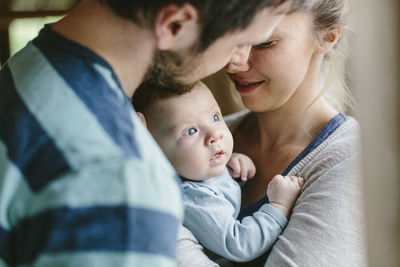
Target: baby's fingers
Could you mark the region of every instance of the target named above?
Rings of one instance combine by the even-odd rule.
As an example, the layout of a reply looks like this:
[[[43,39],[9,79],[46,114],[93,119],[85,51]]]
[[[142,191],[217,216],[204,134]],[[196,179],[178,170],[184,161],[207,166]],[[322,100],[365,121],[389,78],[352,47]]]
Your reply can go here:
[[[297,180],[300,187],[303,187],[305,182],[304,178],[300,177],[298,177],[298,180]]]
[[[239,159],[240,164],[241,168],[240,173],[240,177],[242,181],[247,181],[248,175],[248,169],[246,164],[245,164]]]
[[[284,176],[280,175],[275,175],[272,179],[270,183],[271,184],[281,184],[284,180],[285,179]]]
[[[300,188],[304,187],[303,186],[305,181],[304,178],[295,176],[288,176],[288,179],[289,177],[291,183],[295,184],[297,188],[297,184],[299,187]]]
[[[256,168],[253,162],[250,159],[250,163],[248,167],[248,172],[247,176],[249,179],[254,177],[256,173]]]
[[[238,178],[240,175],[240,164],[238,160],[232,160],[232,159],[228,162],[227,167],[228,165],[228,170],[231,176],[235,178]]]

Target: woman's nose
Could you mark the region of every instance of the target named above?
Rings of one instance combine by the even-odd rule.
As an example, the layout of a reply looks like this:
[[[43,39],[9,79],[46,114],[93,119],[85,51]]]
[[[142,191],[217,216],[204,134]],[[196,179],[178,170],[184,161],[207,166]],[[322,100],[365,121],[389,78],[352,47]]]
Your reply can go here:
[[[245,45],[247,46],[242,46],[238,47],[236,51],[235,51],[227,65],[225,66],[225,70],[230,73],[243,72],[248,70],[249,69],[249,65],[248,61],[250,53],[252,46],[250,45]]]

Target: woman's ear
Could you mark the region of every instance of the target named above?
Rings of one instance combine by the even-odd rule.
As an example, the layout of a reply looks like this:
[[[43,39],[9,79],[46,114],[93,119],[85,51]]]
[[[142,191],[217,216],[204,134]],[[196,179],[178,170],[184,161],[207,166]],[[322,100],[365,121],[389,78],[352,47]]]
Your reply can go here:
[[[320,52],[325,53],[332,49],[337,43],[339,41],[341,34],[342,30],[341,27],[336,27],[329,30],[322,31],[320,34],[320,43],[319,48]]]
[[[157,46],[158,50],[173,50],[177,48],[182,48],[186,45],[192,44],[198,36],[198,31],[199,27],[198,20],[198,10],[192,5],[187,3],[180,6],[173,4],[166,5],[158,12],[154,26]]]
[[[139,112],[136,112],[136,113],[138,116],[140,120],[144,125],[147,129],[148,128],[147,126],[147,122],[145,117],[143,113]]]

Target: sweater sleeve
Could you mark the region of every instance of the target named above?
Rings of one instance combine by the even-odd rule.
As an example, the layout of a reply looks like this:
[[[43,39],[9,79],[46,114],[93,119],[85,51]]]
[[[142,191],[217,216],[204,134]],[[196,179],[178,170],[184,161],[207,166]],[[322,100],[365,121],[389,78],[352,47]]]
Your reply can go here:
[[[189,230],[185,226],[180,226],[178,232],[177,253],[176,251],[177,256],[178,266],[183,267],[218,267],[219,265],[211,260],[205,253],[203,247]]]
[[[361,194],[358,157],[354,155],[338,162],[334,166],[328,167],[330,161],[328,157],[321,156],[314,166],[305,171],[304,175],[307,179],[302,192],[295,205],[289,223],[270,253],[265,266],[366,266],[363,233],[363,211],[361,203]]]
[[[217,191],[204,187],[185,187],[184,192],[185,216],[184,225],[191,230],[198,240],[209,250],[228,259],[241,262],[250,260],[255,258],[263,253],[272,246],[287,223],[287,219],[276,209],[272,206],[268,204],[263,205],[260,209],[251,216],[245,217],[240,221],[235,218],[235,208],[223,194]]]

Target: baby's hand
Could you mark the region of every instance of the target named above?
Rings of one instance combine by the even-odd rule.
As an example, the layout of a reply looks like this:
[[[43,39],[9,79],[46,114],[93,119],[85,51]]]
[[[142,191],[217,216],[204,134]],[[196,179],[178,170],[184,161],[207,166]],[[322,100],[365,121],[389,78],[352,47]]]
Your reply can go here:
[[[295,202],[300,193],[301,189],[304,184],[304,179],[300,177],[276,175],[271,181],[268,185],[267,192],[268,197],[270,204],[279,210],[284,215],[288,218],[292,208],[293,208]]]
[[[255,176],[256,170],[255,166],[252,160],[247,156],[243,154],[239,153],[232,153],[232,155],[228,163],[227,164],[229,173],[233,178],[237,178],[240,177],[242,181],[248,181],[246,180]]]

